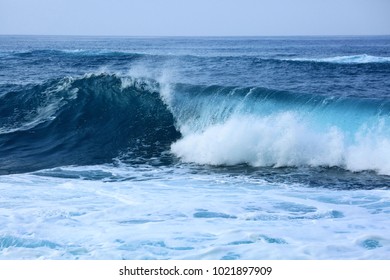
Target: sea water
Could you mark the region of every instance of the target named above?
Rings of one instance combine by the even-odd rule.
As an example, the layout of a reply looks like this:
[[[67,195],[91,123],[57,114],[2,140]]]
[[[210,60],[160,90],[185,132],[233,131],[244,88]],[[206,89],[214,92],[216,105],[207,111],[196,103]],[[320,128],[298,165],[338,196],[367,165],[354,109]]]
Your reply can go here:
[[[196,38],[174,37],[65,37],[43,36],[0,36],[0,259],[390,259],[390,37],[204,37]]]

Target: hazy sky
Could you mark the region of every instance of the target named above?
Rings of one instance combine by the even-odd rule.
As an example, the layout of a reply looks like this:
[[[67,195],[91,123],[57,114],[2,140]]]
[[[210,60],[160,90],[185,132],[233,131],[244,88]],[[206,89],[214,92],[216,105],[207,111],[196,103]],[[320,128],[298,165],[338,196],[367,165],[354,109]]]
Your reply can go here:
[[[125,35],[144,36],[181,35],[186,36],[269,35],[390,35],[390,0],[0,0],[0,34],[98,35]]]

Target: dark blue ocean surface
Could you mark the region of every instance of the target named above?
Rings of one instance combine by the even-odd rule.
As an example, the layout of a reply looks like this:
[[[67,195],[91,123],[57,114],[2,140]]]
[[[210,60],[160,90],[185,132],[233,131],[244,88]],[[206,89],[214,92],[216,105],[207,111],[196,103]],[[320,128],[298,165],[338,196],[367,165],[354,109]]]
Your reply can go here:
[[[204,37],[199,38],[0,36],[0,206],[1,211],[0,250],[2,258],[164,259],[168,258],[223,259],[231,255],[241,258],[326,258],[390,258],[390,195],[390,37]],[[70,232],[75,226],[80,236]],[[112,228],[117,232],[106,232],[105,227]],[[22,219],[30,209],[32,214]],[[129,230],[137,234],[126,235]]]

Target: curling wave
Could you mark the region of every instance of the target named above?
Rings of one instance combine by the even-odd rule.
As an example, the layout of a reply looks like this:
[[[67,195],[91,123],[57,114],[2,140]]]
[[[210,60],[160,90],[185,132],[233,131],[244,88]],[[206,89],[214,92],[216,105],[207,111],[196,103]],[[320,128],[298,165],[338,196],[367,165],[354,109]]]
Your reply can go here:
[[[173,117],[159,97],[159,93],[154,91],[151,83],[147,86],[145,82],[138,80],[123,87],[121,78],[114,75],[100,74],[102,75],[88,75],[78,79],[67,78],[49,81],[39,85],[27,86],[22,90],[1,95],[0,110],[0,146],[1,150],[0,159],[1,163],[0,172],[5,173],[24,172],[64,165],[73,165],[95,164],[109,162],[123,152],[133,152],[146,150],[150,155],[168,149],[170,143],[180,136],[173,124]]]
[[[161,84],[152,80],[105,74],[95,75],[86,75],[80,78],[66,78],[48,81],[38,85],[31,85],[0,95],[0,147],[1,173],[23,172],[64,165],[80,165],[106,163],[123,154],[128,158],[158,158],[167,151],[185,162],[214,165],[227,165],[246,164],[257,167],[264,166],[278,167],[285,166],[336,166],[354,171],[372,170],[390,176],[390,101],[383,99],[329,97],[256,87],[250,88],[181,84]]]

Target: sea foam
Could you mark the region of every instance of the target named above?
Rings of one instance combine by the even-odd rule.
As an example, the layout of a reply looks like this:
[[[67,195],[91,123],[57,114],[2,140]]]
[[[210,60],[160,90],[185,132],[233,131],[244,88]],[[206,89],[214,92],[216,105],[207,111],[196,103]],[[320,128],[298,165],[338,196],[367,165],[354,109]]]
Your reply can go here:
[[[200,164],[223,165],[232,165],[244,163],[254,166],[271,166],[275,167],[288,166],[324,166],[328,167],[337,166],[353,171],[374,170],[381,174],[390,175],[390,141],[385,134],[384,122],[379,122],[376,126],[369,128],[362,126],[353,136],[351,141],[342,130],[334,126],[320,132],[310,126],[309,122],[302,121],[297,115],[291,112],[286,112],[265,117],[253,116],[233,116],[224,123],[213,125],[200,132],[189,133],[171,146],[172,152],[186,162],[195,162]]]

